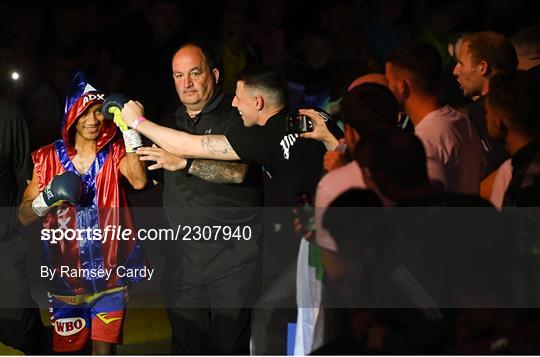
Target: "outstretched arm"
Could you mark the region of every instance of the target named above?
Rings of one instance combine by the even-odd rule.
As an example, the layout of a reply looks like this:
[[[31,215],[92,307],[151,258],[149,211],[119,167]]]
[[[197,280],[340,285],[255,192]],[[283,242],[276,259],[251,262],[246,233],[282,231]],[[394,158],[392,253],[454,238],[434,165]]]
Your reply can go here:
[[[136,125],[136,130],[173,155],[184,157],[235,161],[240,159],[224,135],[193,135],[180,131],[164,127],[145,119]],[[136,120],[144,114],[144,108],[140,103],[133,101],[128,101],[122,110],[122,117],[128,126],[133,127]]]

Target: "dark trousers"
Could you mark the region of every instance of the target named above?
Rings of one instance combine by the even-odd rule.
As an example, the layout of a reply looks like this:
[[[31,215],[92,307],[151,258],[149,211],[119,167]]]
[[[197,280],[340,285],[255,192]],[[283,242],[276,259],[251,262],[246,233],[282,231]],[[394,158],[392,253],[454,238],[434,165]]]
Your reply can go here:
[[[47,354],[51,352],[48,349],[47,334],[44,326],[42,322],[38,308],[31,308],[16,308],[0,309],[0,340],[1,342],[22,352],[27,355]]]
[[[163,294],[172,331],[171,350],[172,354],[249,354],[250,320],[252,303],[258,288],[259,265],[258,248],[256,242],[241,241],[227,245],[217,244],[185,245],[175,251],[173,259],[169,253],[163,283]]]

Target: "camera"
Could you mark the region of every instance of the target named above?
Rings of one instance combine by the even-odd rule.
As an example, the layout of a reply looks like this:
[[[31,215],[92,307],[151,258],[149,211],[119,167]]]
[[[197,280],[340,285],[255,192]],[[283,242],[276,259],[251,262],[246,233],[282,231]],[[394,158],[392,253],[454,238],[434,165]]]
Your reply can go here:
[[[308,116],[300,114],[296,111],[294,111],[286,117],[286,128],[288,134],[299,134],[301,133],[310,132],[314,130],[313,124],[311,120]],[[334,121],[330,114],[320,108],[312,107],[311,109],[316,110],[317,114],[321,116],[325,122]]]
[[[286,123],[287,133],[292,134],[296,134],[313,131],[313,124],[308,116],[296,113],[292,113],[286,117]]]

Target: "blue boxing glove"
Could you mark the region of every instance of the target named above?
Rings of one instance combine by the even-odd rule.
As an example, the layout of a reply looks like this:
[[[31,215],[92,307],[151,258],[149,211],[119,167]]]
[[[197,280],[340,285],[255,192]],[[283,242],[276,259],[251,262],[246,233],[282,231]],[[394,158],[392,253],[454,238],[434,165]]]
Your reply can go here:
[[[32,203],[32,209],[40,217],[44,216],[50,208],[60,205],[65,202],[75,205],[80,199],[82,191],[82,185],[80,177],[74,173],[70,172],[65,172],[54,177],[51,181]]]
[[[106,119],[113,120],[121,131],[123,136],[126,152],[131,153],[135,152],[137,148],[143,146],[142,139],[139,133],[134,130],[129,128],[127,124],[122,120],[121,111],[124,105],[129,99],[121,93],[117,93],[108,96],[103,102],[102,111]]]

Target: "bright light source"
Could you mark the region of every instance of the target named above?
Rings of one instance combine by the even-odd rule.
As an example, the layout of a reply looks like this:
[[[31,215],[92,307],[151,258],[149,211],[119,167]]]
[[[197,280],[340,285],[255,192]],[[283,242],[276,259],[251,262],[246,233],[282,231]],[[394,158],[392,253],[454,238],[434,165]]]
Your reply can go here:
[[[11,77],[12,79],[16,81],[17,80],[21,77],[20,76],[18,72],[12,72]]]

